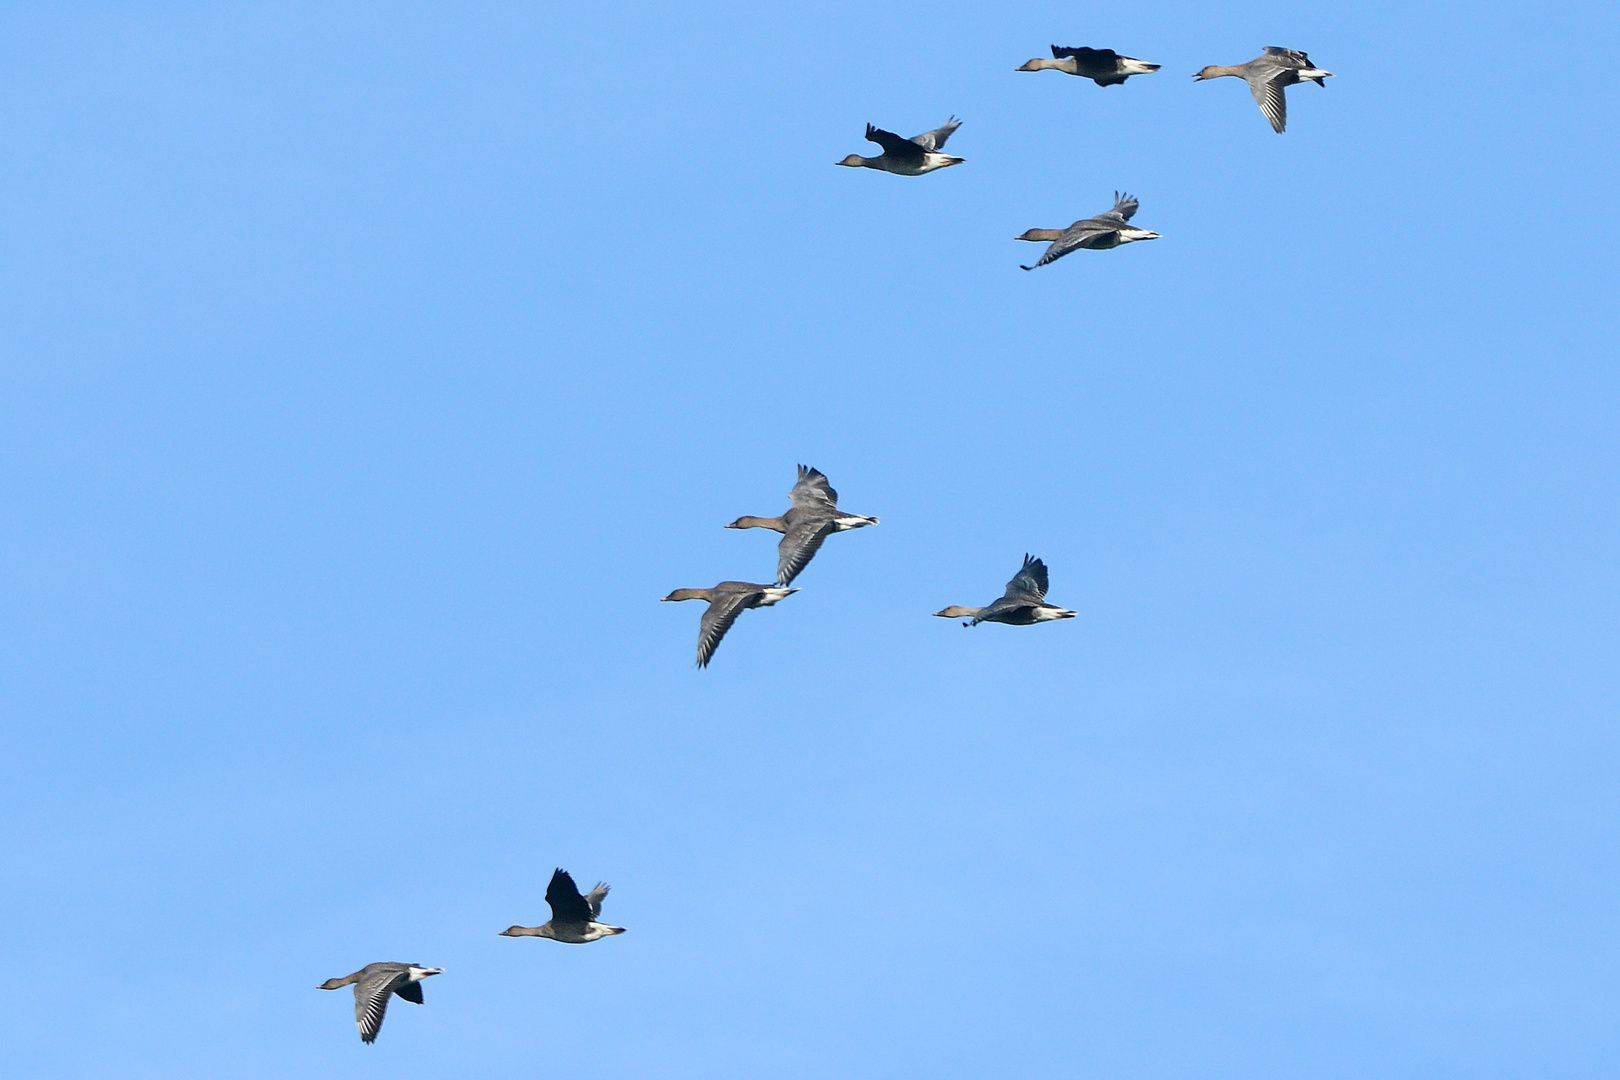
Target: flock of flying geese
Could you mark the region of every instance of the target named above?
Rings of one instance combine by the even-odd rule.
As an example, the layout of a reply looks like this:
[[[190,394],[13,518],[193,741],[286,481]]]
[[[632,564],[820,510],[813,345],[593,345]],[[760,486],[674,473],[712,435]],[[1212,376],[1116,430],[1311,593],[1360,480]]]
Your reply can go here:
[[[663,601],[705,600],[708,606],[700,621],[696,665],[706,668],[720,642],[743,610],[772,606],[799,589],[790,587],[831,534],[878,524],[878,518],[840,511],[836,492],[821,471],[800,464],[787,511],[776,517],[741,516],[726,529],[764,528],[781,533],[775,585],[726,580],[710,588],[685,588],[673,590]],[[1261,111],[1277,133],[1286,127],[1285,87],[1307,80],[1323,86],[1332,73],[1314,67],[1305,52],[1268,46],[1258,58],[1235,66],[1208,65],[1193,77],[1199,81],[1229,76],[1245,79]],[[584,944],[626,932],[597,920],[610,886],[600,882],[582,896],[571,876],[561,868],[555,870],[544,895],[553,917],[537,927],[510,926],[500,936],[548,938],[570,944]],[[363,1043],[375,1042],[392,996],[422,1005],[421,981],[445,969],[381,961],[319,985],[323,991],[353,986],[356,1021]],[[1025,625],[1074,617],[1076,612],[1047,603],[1048,573],[1042,561],[1026,554],[1019,572],[1008,582],[1003,596],[982,607],[951,605],[934,614],[939,617],[965,620],[964,627],[986,622]],[[1062,229],[1030,229],[1015,239],[1050,244],[1034,267],[1042,266],[1078,249],[1106,250],[1130,242],[1159,238],[1160,234],[1128,225],[1140,205],[1134,197],[1116,192],[1112,209]],[[914,176],[964,162],[941,151],[962,122],[952,116],[943,126],[907,139],[867,124],[865,138],[883,148],[876,158],[852,154],[836,164]],[[1123,84],[1130,76],[1154,73],[1161,66],[1118,54],[1111,49],[1053,47],[1052,59],[1032,58],[1017,71],[1055,70],[1090,79],[1102,87]]]
[[[1316,68],[1303,51],[1268,46],[1259,57],[1235,66],[1208,65],[1192,77],[1200,82],[1225,76],[1243,78],[1267,120],[1278,134],[1286,128],[1286,87],[1308,80],[1323,86],[1332,73]],[[1158,233],[1128,224],[1140,205],[1134,197],[1116,192],[1112,209],[1074,223],[1065,229],[1030,229],[1014,239],[1050,244],[1034,266],[1020,266],[1027,272],[1079,249],[1104,250],[1137,241],[1161,238]],[[907,139],[868,124],[864,136],[884,151],[874,158],[851,153],[837,165],[869,168],[912,177],[962,163],[965,159],[942,153],[946,141],[962,124],[954,115],[940,127]],[[1015,70],[1020,71],[1055,70],[1094,81],[1099,86],[1121,85],[1132,76],[1156,72],[1162,66],[1123,56],[1110,49],[1052,47],[1052,59],[1036,57]]]

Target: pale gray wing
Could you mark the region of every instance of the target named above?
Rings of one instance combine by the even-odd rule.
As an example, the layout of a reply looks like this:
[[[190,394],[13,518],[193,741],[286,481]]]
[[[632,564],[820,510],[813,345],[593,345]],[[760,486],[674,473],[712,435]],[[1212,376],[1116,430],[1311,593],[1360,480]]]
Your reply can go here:
[[[1268,46],[1263,50],[1263,55],[1279,62],[1303,68],[1311,66],[1308,55],[1301,51],[1285,48]]]
[[[952,115],[945,124],[931,131],[914,136],[910,141],[920,146],[926,151],[938,151],[942,149],[948,139],[961,125],[961,121]]]
[[[1124,219],[1108,214],[1075,222],[1051,243],[1034,266],[1024,266],[1025,271],[1046,265],[1074,251],[1087,246],[1089,241],[1100,235],[1114,231],[1124,225]]]
[[[824,506],[836,510],[837,492],[831,486],[826,476],[816,469],[799,464],[797,481],[789,493],[790,501],[793,506],[803,508]]]
[[[375,1041],[382,1025],[388,1004],[398,982],[409,980],[402,972],[393,970],[383,970],[367,976],[355,984],[355,1015],[362,1041],[369,1044]]]
[[[585,900],[590,909],[593,920],[600,915],[603,901],[611,889],[606,883],[599,882],[585,895]]]
[[[1134,216],[1139,207],[1139,201],[1133,196],[1127,193],[1122,196],[1116,191],[1114,207],[1107,214],[1119,217],[1122,221],[1127,222]]]
[[[1280,70],[1266,80],[1249,80],[1250,89],[1261,110],[1276,132],[1281,133],[1286,129],[1286,112],[1285,81],[1288,75],[1286,71]]]
[[[706,667],[720,642],[745,607],[750,594],[742,593],[721,594],[711,601],[700,622],[700,632],[697,653],[698,667]]]
[[[790,527],[779,544],[779,559],[777,581],[778,585],[788,585],[800,574],[817,552],[827,536],[836,530],[836,524],[833,520],[813,518],[801,521]]]
[[[1048,574],[1043,562],[1026,554],[1021,570],[1008,583],[1003,599],[1009,601],[1040,603],[1044,598],[1048,587]]]

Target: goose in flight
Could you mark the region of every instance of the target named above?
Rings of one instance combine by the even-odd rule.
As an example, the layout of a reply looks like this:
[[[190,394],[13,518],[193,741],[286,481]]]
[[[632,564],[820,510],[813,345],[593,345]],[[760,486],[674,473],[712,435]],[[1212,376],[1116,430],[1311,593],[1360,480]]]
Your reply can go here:
[[[709,605],[701,619],[697,653],[697,667],[706,667],[721,640],[744,609],[772,606],[799,589],[735,581],[724,581],[711,588],[679,588],[661,600],[666,602],[696,599],[707,601]]]
[[[521,937],[525,936],[550,938],[563,943],[586,943],[626,932],[624,928],[612,926],[597,921],[603,901],[611,888],[600,881],[583,897],[569,873],[559,867],[554,872],[546,891],[545,898],[552,911],[551,919],[538,927],[511,926],[499,936]]]
[[[867,124],[864,138],[881,146],[884,151],[880,156],[868,158],[852,153],[836,164],[844,166],[872,168],[901,175],[914,176],[962,163],[964,159],[940,153],[948,138],[961,126],[961,121],[952,116],[945,124],[936,129],[905,139],[893,133]]]
[[[1045,265],[1078,249],[1110,249],[1130,242],[1160,238],[1160,234],[1148,230],[1130,227],[1128,223],[1138,209],[1139,201],[1128,193],[1122,197],[1117,191],[1113,208],[1101,214],[1075,222],[1066,229],[1030,229],[1014,239],[1035,242],[1047,242],[1051,244],[1034,266],[1020,266],[1027,271]]]
[[[423,1004],[423,998],[420,980],[441,973],[445,969],[393,962],[379,962],[369,964],[348,976],[329,979],[317,988],[323,990],[335,990],[347,985],[354,985],[355,1015],[362,1043],[371,1044],[377,1038],[391,996],[396,995],[414,1004]]]
[[[1286,107],[1285,88],[1307,79],[1325,87],[1325,78],[1332,77],[1332,73],[1314,67],[1305,52],[1277,47],[1266,47],[1262,55],[1246,63],[1234,66],[1209,65],[1193,76],[1195,80],[1202,81],[1225,76],[1239,77],[1245,80],[1262,112],[1277,133],[1283,133],[1286,125]]]
[[[1046,603],[1044,597],[1048,587],[1048,574],[1043,562],[1026,554],[1021,570],[1008,582],[1004,595],[986,607],[949,606],[935,613],[935,617],[971,619],[963,626],[973,626],[985,621],[1024,625],[1074,617],[1076,612]]]
[[[819,549],[826,537],[836,532],[850,530],[879,523],[877,518],[839,511],[837,504],[837,493],[819,470],[799,464],[797,481],[789,493],[791,506],[782,516],[767,518],[744,515],[724,527],[731,529],[765,528],[784,534],[778,546],[779,555],[777,581],[778,585],[788,585],[799,575]]]
[[[1122,85],[1132,75],[1151,73],[1160,69],[1161,65],[1148,63],[1134,58],[1119,55],[1113,49],[1067,48],[1051,45],[1052,59],[1034,58],[1015,70],[1020,71],[1058,70],[1069,74],[1091,79],[1099,86]]]

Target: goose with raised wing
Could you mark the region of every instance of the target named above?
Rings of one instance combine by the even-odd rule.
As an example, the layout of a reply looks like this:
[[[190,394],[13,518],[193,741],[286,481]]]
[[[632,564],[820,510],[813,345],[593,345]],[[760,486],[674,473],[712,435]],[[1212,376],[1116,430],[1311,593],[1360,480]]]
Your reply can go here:
[[[552,913],[551,919],[538,927],[511,926],[499,936],[549,938],[560,942],[578,944],[624,933],[624,928],[612,926],[598,921],[603,901],[611,888],[600,881],[587,893],[582,896],[568,871],[556,868],[544,895]]]
[[[1022,625],[1075,617],[1076,612],[1046,603],[1044,597],[1048,588],[1048,574],[1043,562],[1026,554],[1021,569],[1008,583],[1003,596],[986,607],[949,606],[933,614],[937,617],[970,619],[963,626],[974,626],[985,621]]]
[[[443,969],[396,962],[372,963],[345,977],[329,979],[317,988],[323,990],[334,990],[353,984],[354,990],[356,1023],[363,1043],[370,1044],[377,1038],[391,997],[395,995],[417,1005],[424,1003],[420,980],[442,973]]]
[[[1139,207],[1138,199],[1128,194],[1122,196],[1116,191],[1114,205],[1109,211],[1075,222],[1065,229],[1031,229],[1014,238],[1021,241],[1046,242],[1050,245],[1034,266],[1020,266],[1027,271],[1045,265],[1079,249],[1110,249],[1131,242],[1161,238],[1159,233],[1130,226],[1129,222]]]
[[[1195,80],[1202,81],[1228,76],[1244,78],[1263,114],[1277,133],[1283,133],[1287,124],[1285,88],[1305,80],[1313,81],[1325,87],[1325,78],[1333,77],[1332,73],[1315,67],[1304,52],[1280,47],[1266,47],[1262,55],[1243,64],[1232,66],[1209,65],[1193,76]]]
[[[879,524],[878,518],[840,511],[837,506],[837,493],[819,470],[800,464],[798,468],[798,479],[789,493],[791,506],[782,516],[768,518],[744,515],[724,527],[731,529],[765,528],[784,534],[778,546],[779,553],[777,583],[786,586],[800,574],[817,552],[826,538],[834,533]]]
[[[701,619],[697,651],[697,667],[705,668],[720,642],[742,611],[752,608],[772,606],[799,589],[735,581],[724,581],[711,588],[680,588],[661,599],[666,602],[697,599],[707,601],[708,607]]]
[[[884,153],[870,158],[853,153],[835,164],[843,166],[871,168],[900,175],[915,176],[964,162],[963,158],[946,155],[940,152],[948,139],[961,125],[961,121],[952,116],[945,124],[933,130],[905,139],[891,132],[867,124],[864,138],[881,146]]]
[[[1156,72],[1161,66],[1118,54],[1113,49],[1097,49],[1086,47],[1070,48],[1051,45],[1052,59],[1035,57],[1015,70],[1021,72],[1028,71],[1055,70],[1092,80],[1099,86],[1121,85],[1132,75]]]

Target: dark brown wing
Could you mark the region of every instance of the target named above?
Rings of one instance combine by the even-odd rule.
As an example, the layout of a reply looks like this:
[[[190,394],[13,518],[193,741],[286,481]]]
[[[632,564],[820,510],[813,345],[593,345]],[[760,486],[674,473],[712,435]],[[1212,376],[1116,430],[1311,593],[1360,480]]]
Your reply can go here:
[[[554,873],[547,889],[545,898],[552,911],[553,922],[570,923],[590,922],[592,915],[588,904],[567,872],[559,868]]]
[[[922,146],[910,140],[901,137],[893,133],[867,124],[865,138],[881,146],[885,155],[892,157],[899,161],[920,164],[924,161],[926,152]]]

